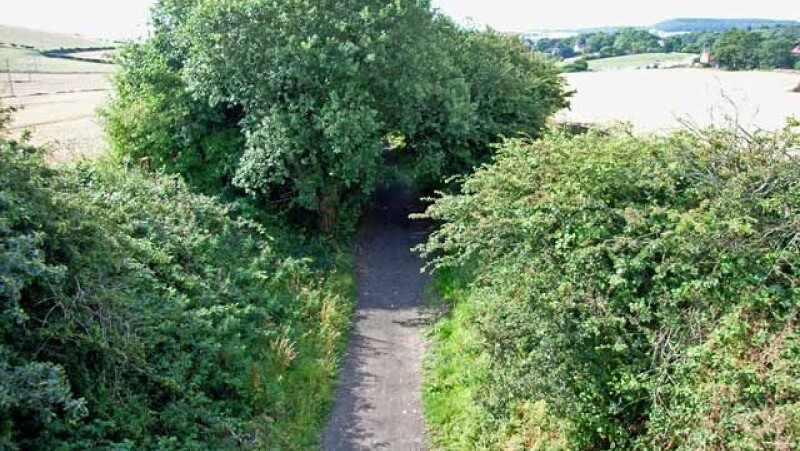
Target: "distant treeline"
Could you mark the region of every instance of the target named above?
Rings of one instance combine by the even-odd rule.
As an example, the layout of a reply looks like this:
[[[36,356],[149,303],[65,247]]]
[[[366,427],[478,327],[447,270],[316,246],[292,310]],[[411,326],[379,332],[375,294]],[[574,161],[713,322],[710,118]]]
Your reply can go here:
[[[663,38],[646,30],[629,28],[613,33],[599,32],[558,39],[544,39],[528,42],[534,49],[563,58],[573,58],[582,54],[589,58],[602,58],[632,54],[661,52],[670,53],[700,53],[707,49],[711,52],[714,62],[721,67],[733,70],[764,68],[795,68],[800,60],[792,51],[800,42],[800,26],[771,26],[751,30],[731,29],[724,32],[709,31],[678,34]]]
[[[719,19],[697,18],[679,18],[662,22],[654,26],[654,29],[665,33],[696,32],[722,32],[734,29],[749,29],[773,27],[796,27],[800,26],[800,22],[788,20],[748,19]]]

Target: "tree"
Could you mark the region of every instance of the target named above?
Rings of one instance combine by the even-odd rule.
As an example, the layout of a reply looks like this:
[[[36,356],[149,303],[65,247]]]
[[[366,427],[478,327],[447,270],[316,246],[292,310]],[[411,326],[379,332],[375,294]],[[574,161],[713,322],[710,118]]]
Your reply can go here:
[[[467,151],[467,157],[454,163],[447,172],[454,173],[470,172],[475,165],[484,161],[491,153],[492,145],[504,137],[514,137],[520,135],[535,137],[540,134],[546,123],[547,118],[559,110],[567,106],[564,83],[555,67],[539,55],[530,52],[515,38],[502,35],[494,31],[476,32],[458,30],[448,45],[459,72],[467,84],[470,99],[474,108],[474,118],[467,131],[466,141],[458,146]],[[457,148],[452,150],[451,155],[458,156]]]
[[[605,48],[613,48],[616,39],[614,34],[601,32],[597,33],[594,33],[586,37],[587,53],[597,53],[601,52]]]
[[[759,50],[763,38],[759,33],[735,29],[724,33],[715,43],[712,51],[714,58],[718,61],[721,66],[733,70],[738,70],[753,69],[759,67]]]
[[[638,29],[628,28],[620,31],[616,36],[614,47],[617,54],[631,54],[652,52],[656,52],[661,50],[660,42],[658,37],[647,31]]]
[[[187,64],[186,77],[190,90],[213,105],[233,104],[241,106],[245,113],[242,125],[245,141],[245,149],[233,183],[249,192],[268,198],[290,197],[295,206],[318,212],[322,229],[329,231],[337,224],[341,210],[349,204],[359,204],[375,188],[385,135],[413,119],[413,112],[429,93],[430,87],[424,77],[437,62],[428,58],[427,36],[431,35],[432,15],[427,4],[411,0],[392,2],[353,0],[321,3],[313,0],[204,2],[191,18],[190,37],[192,48]]]
[[[444,173],[468,170],[501,134],[534,133],[543,127],[546,117],[565,105],[563,84],[552,64],[534,55],[519,39],[502,37],[493,32],[465,31],[432,12],[428,0],[350,0],[333,2],[306,0],[161,0],[154,11],[154,36],[147,43],[131,48],[123,59],[117,97],[108,115],[110,136],[119,155],[148,159],[168,170],[251,194],[265,204],[283,204],[299,212],[313,212],[323,230],[330,231],[341,221],[356,218],[357,209],[377,187],[384,151],[394,149],[414,166],[413,176],[426,182],[439,181]]]
[[[758,55],[760,67],[768,69],[773,68],[793,68],[796,58],[791,54],[792,50],[795,46],[795,42],[790,38],[783,35],[778,37],[765,39],[761,44],[758,51]]]

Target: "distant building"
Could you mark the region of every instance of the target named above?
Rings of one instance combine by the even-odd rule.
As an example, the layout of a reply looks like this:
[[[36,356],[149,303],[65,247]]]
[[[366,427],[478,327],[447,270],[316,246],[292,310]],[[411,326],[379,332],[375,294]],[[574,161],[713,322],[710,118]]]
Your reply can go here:
[[[800,45],[799,45],[793,49],[791,53],[794,55],[799,56],[800,56]]]
[[[587,48],[585,42],[577,41],[574,47],[574,53],[579,54],[585,53]]]
[[[706,48],[705,48],[702,53],[700,57],[699,62],[700,64],[708,66],[712,65],[713,61],[713,58],[710,49]]]

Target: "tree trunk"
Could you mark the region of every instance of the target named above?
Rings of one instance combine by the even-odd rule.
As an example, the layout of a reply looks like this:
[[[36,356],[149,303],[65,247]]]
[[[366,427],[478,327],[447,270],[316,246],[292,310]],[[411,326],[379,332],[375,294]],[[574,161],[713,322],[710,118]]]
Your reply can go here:
[[[339,200],[338,191],[334,188],[326,188],[320,193],[318,197],[320,221],[320,227],[323,233],[330,235],[335,231],[338,221]]]

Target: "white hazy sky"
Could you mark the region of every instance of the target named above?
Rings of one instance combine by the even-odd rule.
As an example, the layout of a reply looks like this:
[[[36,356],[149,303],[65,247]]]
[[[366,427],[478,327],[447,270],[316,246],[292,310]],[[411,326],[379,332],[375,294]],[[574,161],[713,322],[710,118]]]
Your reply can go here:
[[[665,19],[679,17],[700,17],[800,19],[800,2],[796,0],[576,0],[560,2],[549,2],[529,0],[434,0],[434,4],[461,22],[469,22],[479,25],[488,25],[503,31],[522,31],[545,28],[571,28],[613,25],[649,25]],[[145,34],[148,12],[153,0],[2,0],[0,23],[62,32],[77,33],[95,37],[128,38]]]

